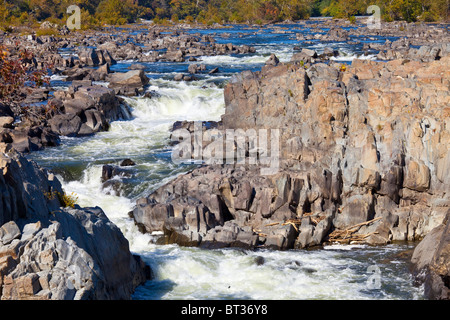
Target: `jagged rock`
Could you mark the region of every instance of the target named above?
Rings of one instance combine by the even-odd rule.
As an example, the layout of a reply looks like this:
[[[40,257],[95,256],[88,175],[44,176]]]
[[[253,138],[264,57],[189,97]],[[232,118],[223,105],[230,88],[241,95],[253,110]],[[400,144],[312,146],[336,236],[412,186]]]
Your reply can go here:
[[[60,135],[65,136],[73,137],[77,136],[81,128],[82,122],[80,117],[73,113],[58,115],[49,120],[49,123],[51,127],[52,131]]]
[[[276,66],[280,62],[278,58],[277,58],[275,54],[271,54],[268,60],[267,60],[265,64],[267,65],[271,65]]]
[[[425,294],[428,299],[446,300],[450,300],[450,287],[449,283],[450,275],[450,234],[449,225],[450,211],[447,210],[447,215],[443,223],[429,232],[425,238],[421,241],[414,251],[411,261],[414,267],[414,273],[417,279],[425,284]]]
[[[82,208],[78,206],[63,208],[59,196],[64,193],[58,180],[51,174],[11,150],[10,146],[2,144],[0,152],[0,163],[2,171],[0,178],[0,201],[3,209],[0,214],[0,296],[2,300],[40,299],[67,300],[81,300],[130,299],[135,288],[151,277],[150,270],[140,258],[130,253],[128,242],[117,227],[109,220],[100,208]]]
[[[345,70],[338,65],[318,63],[306,69],[300,64],[279,64],[275,66],[264,66],[260,72],[244,72],[233,77],[224,90],[226,108],[219,130],[225,135],[225,129],[258,130],[278,128],[280,148],[278,173],[264,175],[254,167],[247,165],[227,165],[202,167],[174,180],[138,202],[133,218],[149,232],[169,230],[174,241],[183,235],[185,244],[201,246],[204,240],[213,241],[224,224],[232,222],[241,228],[251,226],[258,238],[258,245],[282,249],[316,246],[328,241],[330,232],[358,226],[355,234],[364,242],[372,244],[384,244],[398,240],[420,240],[444,220],[448,197],[448,182],[444,172],[450,165],[448,153],[450,134],[445,120],[448,115],[448,72],[449,56],[427,63],[412,61],[393,61],[385,63],[357,59]],[[174,129],[184,129],[193,133],[193,123],[174,123]],[[253,142],[249,141],[244,150],[248,156]],[[286,235],[280,226],[293,226]],[[303,56],[315,57],[313,52],[303,52]],[[202,130],[203,137],[207,136],[209,130]],[[275,230],[263,228],[270,224]],[[230,244],[235,234],[227,238]],[[198,217],[202,211],[203,221]]]
[[[136,164],[133,160],[129,159],[124,159],[120,164],[120,166],[135,166]]]
[[[78,136],[89,135],[101,131],[107,130],[110,122],[121,118],[125,119],[129,116],[121,109],[120,103],[115,94],[114,90],[106,88],[102,86],[83,86],[91,83],[84,81],[75,83],[71,88],[74,93],[69,93],[64,91],[55,93],[55,95],[61,98],[65,114],[58,114],[49,119],[48,122],[53,132],[65,136]]]

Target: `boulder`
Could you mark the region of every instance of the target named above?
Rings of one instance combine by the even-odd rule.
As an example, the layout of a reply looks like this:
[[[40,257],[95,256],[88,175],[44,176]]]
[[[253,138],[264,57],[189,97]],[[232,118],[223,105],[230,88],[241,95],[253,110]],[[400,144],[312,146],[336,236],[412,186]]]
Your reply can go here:
[[[132,160],[130,159],[124,159],[120,164],[121,167],[134,166],[137,164]]]
[[[198,65],[199,64],[190,64],[188,68],[188,72],[191,74],[195,74],[206,70],[206,65],[202,64]]]
[[[0,244],[3,245],[7,245],[17,238],[20,238],[21,234],[20,230],[16,223],[13,221],[11,221],[4,224],[4,225],[0,227]]]
[[[132,95],[136,95],[137,92],[143,92],[144,88],[149,82],[149,78],[145,74],[143,70],[133,70],[125,73],[117,73],[111,74],[108,78],[109,83],[108,87],[114,89],[117,94]]]
[[[73,113],[58,115],[49,120],[49,123],[53,132],[63,136],[73,137],[77,136],[80,130],[82,123],[82,121],[80,117]]]
[[[269,58],[265,63],[265,65],[271,65],[276,66],[280,62],[278,58],[277,58],[275,54],[271,54]]]
[[[89,66],[95,66],[99,65],[100,60],[99,59],[98,54],[95,49],[90,48],[86,48],[88,49],[83,49],[78,52],[79,59],[82,64]]]
[[[103,183],[104,182],[111,179],[115,176],[126,177],[130,177],[131,175],[130,171],[126,169],[119,167],[111,165],[104,165],[102,168],[102,175],[101,179]]]

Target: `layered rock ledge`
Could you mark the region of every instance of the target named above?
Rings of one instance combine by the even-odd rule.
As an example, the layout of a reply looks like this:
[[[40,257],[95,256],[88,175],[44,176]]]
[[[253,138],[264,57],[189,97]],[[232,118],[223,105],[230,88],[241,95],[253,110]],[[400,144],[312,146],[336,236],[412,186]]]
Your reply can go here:
[[[259,166],[229,164],[225,165],[204,166],[178,178],[138,201],[132,214],[143,232],[165,231],[160,243],[177,243],[181,245],[212,247],[237,246],[247,248],[266,247],[279,249],[306,248],[334,242],[347,243],[387,244],[396,241],[420,241],[435,228],[442,225],[450,209],[449,185],[450,157],[450,72],[450,56],[444,55],[430,62],[403,59],[384,62],[357,60],[347,67],[316,63],[307,68],[300,62],[281,64],[275,61],[258,72],[245,72],[233,78],[225,89],[226,110],[219,128],[215,129],[225,137],[227,129],[280,129],[280,170],[274,175],[261,175]],[[247,155],[252,147],[252,143],[247,143]]]
[[[100,208],[82,208],[77,205],[66,207],[67,197],[58,180],[51,174],[12,150],[10,145],[0,144],[0,166],[2,170],[0,177],[0,259],[0,296],[2,300],[42,299],[63,300],[81,299],[104,300],[130,299],[134,289],[150,278],[150,270],[139,257],[130,253],[128,242],[117,227],[106,216]]]

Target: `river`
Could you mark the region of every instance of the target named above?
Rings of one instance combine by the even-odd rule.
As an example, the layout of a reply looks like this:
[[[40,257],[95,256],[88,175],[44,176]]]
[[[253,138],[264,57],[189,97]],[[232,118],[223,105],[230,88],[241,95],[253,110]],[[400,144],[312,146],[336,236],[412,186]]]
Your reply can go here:
[[[234,26],[224,29],[191,29],[191,33],[212,34],[218,43],[246,44],[256,48],[256,53],[247,55],[200,57],[197,62],[174,63],[144,63],[150,82],[151,98],[125,98],[131,109],[131,118],[113,122],[109,131],[82,138],[63,138],[60,146],[29,154],[28,157],[42,166],[52,170],[58,175],[67,193],[76,193],[80,206],[99,206],[122,231],[130,244],[131,251],[141,256],[152,268],[155,278],[137,289],[133,297],[137,300],[184,299],[423,299],[423,288],[415,285],[408,270],[407,255],[415,244],[392,244],[381,248],[361,245],[333,245],[317,250],[270,251],[266,250],[249,251],[232,249],[208,250],[180,247],[176,245],[156,245],[154,236],[140,233],[127,213],[133,209],[136,199],[147,195],[160,186],[193,167],[171,162],[171,149],[169,145],[169,129],[174,122],[180,120],[219,120],[224,111],[223,87],[233,74],[246,70],[259,70],[272,52],[282,61],[289,61],[295,45],[321,51],[327,45],[342,53],[336,60],[349,64],[354,58],[375,59],[373,52],[363,56],[362,46],[365,41],[385,42],[384,38],[358,39],[360,44],[349,44],[345,42],[323,43],[316,41],[306,44],[296,40],[296,33],[313,32],[306,26],[293,24],[275,28],[271,27],[261,28]],[[132,168],[132,178],[117,178],[120,186],[119,191],[102,187],[101,174],[103,164],[119,164],[124,158],[130,158],[138,164]],[[193,82],[177,82],[172,80],[176,73],[186,72],[190,63],[206,64],[208,71],[218,66],[219,73],[199,75]],[[117,72],[125,72],[134,61],[120,61],[110,69]],[[63,87],[69,84],[54,76],[51,83],[55,87]]]

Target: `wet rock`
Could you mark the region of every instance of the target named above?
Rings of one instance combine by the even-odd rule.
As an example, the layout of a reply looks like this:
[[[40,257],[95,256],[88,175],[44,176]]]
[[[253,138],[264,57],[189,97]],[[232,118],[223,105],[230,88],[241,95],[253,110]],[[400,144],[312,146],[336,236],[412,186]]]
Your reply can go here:
[[[207,73],[210,74],[214,74],[219,72],[219,68],[217,67],[216,67],[212,69]]]
[[[136,70],[145,70],[146,68],[146,66],[142,64],[133,64],[127,69]]]
[[[199,64],[190,64],[188,68],[188,72],[191,74],[195,74],[206,70],[206,66],[203,64],[197,65]]]
[[[111,179],[116,176],[123,177],[130,177],[132,173],[128,170],[117,166],[109,165],[104,165],[102,168],[102,175],[101,179],[103,183],[104,182]]]
[[[175,81],[179,81],[183,80],[183,77],[184,75],[180,73],[178,74],[176,74],[173,79]]]
[[[330,47],[325,47],[323,53],[324,55],[329,57],[333,56],[335,57],[339,55],[339,52],[336,50]]]
[[[259,266],[264,264],[265,262],[265,261],[264,257],[260,256],[256,256],[255,259],[255,264]]]
[[[129,159],[124,159],[120,164],[120,166],[135,166],[136,164],[133,160]]]

